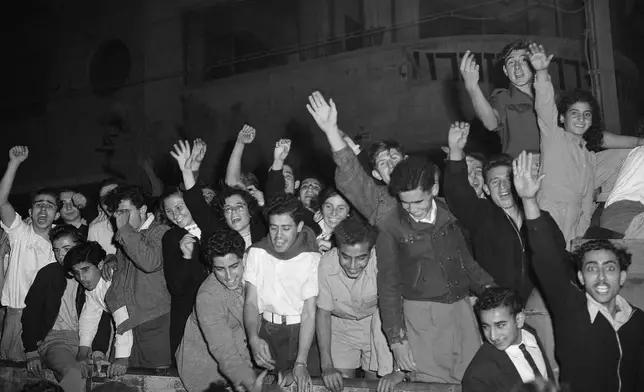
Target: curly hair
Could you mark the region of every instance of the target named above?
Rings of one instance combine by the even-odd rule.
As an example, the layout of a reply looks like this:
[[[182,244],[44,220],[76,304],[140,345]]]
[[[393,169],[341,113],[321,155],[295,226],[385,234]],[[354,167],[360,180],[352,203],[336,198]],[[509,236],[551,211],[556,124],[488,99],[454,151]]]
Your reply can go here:
[[[209,271],[213,271],[214,257],[222,257],[232,253],[241,259],[243,257],[245,250],[245,242],[242,236],[236,231],[229,228],[222,228],[214,231],[214,232],[207,240],[203,253],[205,262]]]
[[[106,206],[109,212],[112,213],[116,212],[120,203],[125,200],[129,200],[138,210],[144,206],[148,206],[150,199],[141,187],[130,185],[119,185],[107,194],[102,201]]]
[[[378,155],[384,151],[388,151],[392,149],[399,150],[400,154],[404,156],[405,152],[403,148],[397,141],[389,140],[383,140],[372,143],[368,150],[368,155],[370,164],[372,170],[376,170],[376,159]]]
[[[578,270],[582,270],[585,255],[589,252],[601,250],[612,252],[616,256],[621,271],[627,271],[632,261],[632,254],[625,249],[617,246],[611,241],[603,239],[593,240],[586,242],[577,248],[572,254],[572,259]]]
[[[223,184],[221,190],[216,195],[215,199],[213,199],[214,207],[220,219],[224,219],[224,210],[226,203],[226,199],[235,195],[239,195],[247,206],[251,221],[257,218],[256,217],[260,215],[261,208],[255,198],[246,190],[238,187],[233,187]]]
[[[488,181],[487,176],[488,172],[495,168],[504,166],[512,169],[513,158],[508,154],[502,153],[498,153],[500,154],[495,154],[485,161],[484,162],[482,171],[483,177],[486,184]]]
[[[391,178],[389,188],[391,194],[397,196],[401,193],[414,190],[420,188],[421,190],[429,192],[435,184],[437,167],[434,163],[422,157],[412,156],[398,163],[391,174]]]
[[[266,220],[269,221],[271,216],[289,214],[297,225],[298,224],[303,221],[304,217],[303,206],[297,197],[291,194],[280,194],[270,200],[265,210],[266,212]]]
[[[343,245],[354,245],[366,242],[370,248],[374,246],[378,235],[378,230],[362,218],[357,216],[353,216],[341,221],[335,228],[333,232],[335,240],[337,246]]]
[[[480,315],[482,311],[490,310],[502,307],[508,307],[512,315],[515,315],[524,310],[524,301],[516,290],[508,288],[496,287],[489,287],[479,296],[474,308],[476,314]]]
[[[602,150],[603,140],[603,128],[600,108],[596,99],[590,91],[577,89],[576,90],[562,94],[557,102],[557,108],[559,115],[557,121],[559,126],[563,128],[564,124],[560,121],[561,117],[566,115],[571,106],[579,102],[586,103],[590,105],[592,113],[592,123],[588,130],[584,133],[583,138],[586,142],[586,148],[590,151],[597,152]]]
[[[84,243],[86,240],[84,236],[79,229],[72,225],[64,224],[53,227],[50,231],[49,236],[50,242],[52,243],[61,238],[65,237],[69,237],[74,243],[79,244]]]
[[[65,256],[64,265],[66,271],[71,271],[72,267],[83,262],[86,262],[98,267],[99,263],[105,260],[106,256],[107,256],[105,251],[98,242],[93,241],[89,241],[75,246],[69,250]]]

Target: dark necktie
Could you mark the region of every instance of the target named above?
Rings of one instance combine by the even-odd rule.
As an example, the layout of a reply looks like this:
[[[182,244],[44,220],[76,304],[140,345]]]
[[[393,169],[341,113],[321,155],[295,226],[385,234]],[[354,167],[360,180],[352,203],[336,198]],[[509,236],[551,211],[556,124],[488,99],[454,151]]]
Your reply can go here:
[[[543,377],[534,360],[530,353],[528,351],[524,344],[523,343],[519,345],[519,347],[522,352],[524,356],[534,373],[535,378],[541,378]]]

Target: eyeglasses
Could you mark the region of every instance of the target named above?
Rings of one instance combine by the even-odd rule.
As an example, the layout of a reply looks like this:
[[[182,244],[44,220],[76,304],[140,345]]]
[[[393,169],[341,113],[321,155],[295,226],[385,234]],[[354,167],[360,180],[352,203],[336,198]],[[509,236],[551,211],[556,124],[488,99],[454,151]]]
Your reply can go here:
[[[247,204],[239,204],[235,206],[225,206],[223,210],[225,215],[231,215],[234,213],[241,213],[247,208]]]

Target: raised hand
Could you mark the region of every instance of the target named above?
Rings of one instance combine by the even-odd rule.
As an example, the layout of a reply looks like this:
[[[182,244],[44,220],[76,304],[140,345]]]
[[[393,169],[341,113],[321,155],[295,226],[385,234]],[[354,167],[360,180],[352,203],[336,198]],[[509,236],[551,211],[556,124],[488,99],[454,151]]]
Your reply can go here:
[[[127,224],[129,223],[130,217],[130,211],[128,210],[119,210],[114,213],[114,214],[117,230],[119,230]]]
[[[465,52],[465,53],[461,61],[460,66],[460,72],[465,84],[467,88],[473,87],[478,85],[480,77],[479,70],[479,65],[477,64],[473,54],[469,50]]]
[[[170,151],[170,155],[176,160],[181,171],[187,170],[186,168],[186,164],[190,158],[191,152],[190,145],[188,141],[183,140],[173,145],[173,151]]]
[[[337,110],[335,104],[331,98],[327,104],[327,102],[319,91],[316,91],[308,97],[310,103],[306,105],[307,109],[322,131],[326,133],[337,130]]]
[[[289,154],[291,146],[291,139],[281,139],[275,144],[274,155],[274,160],[277,161],[284,162]]]
[[[184,170],[194,172],[198,171],[207,151],[207,145],[202,139],[198,138],[194,140],[191,154],[184,167]]]
[[[547,70],[552,59],[554,55],[553,54],[547,55],[543,46],[532,42],[529,46],[529,58],[532,66],[535,71]]]
[[[252,143],[256,135],[256,130],[252,126],[245,124],[242,129],[239,133],[237,139],[238,142],[244,144],[244,145]]]
[[[29,154],[29,150],[27,146],[15,146],[10,149],[9,154],[10,162],[13,162],[19,164],[23,162],[27,159]]]
[[[72,201],[75,206],[79,209],[81,209],[85,208],[87,204],[87,200],[85,196],[80,193],[74,193],[72,197]]]
[[[467,142],[469,133],[470,127],[469,123],[465,122],[453,122],[450,127],[448,137],[448,143],[450,151],[463,151]]]
[[[533,154],[523,151],[513,162],[514,185],[518,196],[524,199],[530,199],[534,198],[540,188],[543,179],[545,175],[538,176],[533,174]]]
[[[256,187],[252,185],[247,187],[248,192],[255,198],[258,203],[260,207],[263,207],[265,203],[265,200],[263,192],[256,188]]]

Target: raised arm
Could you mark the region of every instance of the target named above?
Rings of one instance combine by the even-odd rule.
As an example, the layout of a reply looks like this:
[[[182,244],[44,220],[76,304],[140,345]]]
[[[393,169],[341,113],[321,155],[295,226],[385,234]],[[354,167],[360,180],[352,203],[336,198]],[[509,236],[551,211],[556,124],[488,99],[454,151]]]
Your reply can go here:
[[[534,84],[535,94],[535,108],[540,132],[542,137],[547,137],[558,131],[557,121],[558,113],[555,100],[554,90],[548,70],[549,65],[554,55],[546,55],[545,51],[542,45],[533,44],[529,45],[530,57],[530,61],[535,72],[535,80]]]
[[[473,54],[469,50],[465,52],[460,64],[460,72],[465,84],[465,88],[470,98],[476,115],[483,124],[486,129],[490,131],[495,131],[499,129],[500,121],[499,113],[493,108],[483,93],[479,85],[479,65],[477,64]]]
[[[4,175],[0,183],[0,218],[3,224],[7,227],[11,227],[16,217],[16,212],[12,205],[9,203],[8,198],[12,188],[16,173],[20,164],[27,159],[29,152],[28,147],[24,146],[15,146],[9,150],[9,162]]]
[[[241,170],[243,153],[246,145],[252,143],[256,134],[256,129],[246,124],[245,124],[239,133],[228,162],[225,181],[228,186],[235,187],[243,187],[241,180]]]
[[[283,172],[284,163],[290,151],[291,145],[291,139],[281,139],[276,142],[274,149],[274,160],[269,170],[266,183],[265,194],[266,200],[270,200],[277,196],[285,193],[285,182]]]
[[[494,207],[488,200],[478,198],[475,191],[470,185],[468,179],[467,165],[465,159],[465,154],[463,150],[466,144],[469,133],[469,123],[464,123],[456,122],[451,125],[448,138],[449,146],[449,159],[446,163],[444,183],[443,186],[445,198],[450,208],[450,210],[457,218],[470,232],[474,232],[480,228],[485,219],[492,211]]]
[[[397,201],[388,192],[386,187],[377,185],[375,180],[366,173],[354,152],[348,145],[337,125],[337,109],[332,99],[328,104],[319,92],[315,92],[310,96],[307,108],[320,128],[326,135],[332,150],[337,169],[335,178],[337,187],[358,210],[364,216],[368,219],[371,224],[377,224],[378,220],[392,208],[395,208]]]
[[[543,289],[548,303],[555,314],[566,316],[571,309],[578,309],[577,304],[573,302],[576,297],[583,294],[570,280],[566,265],[567,259],[567,253],[565,249],[565,242],[561,240],[562,235],[556,224],[548,213],[541,211],[537,201],[536,196],[544,176],[534,177],[532,173],[532,154],[527,154],[523,152],[513,163],[514,183],[517,194],[522,199],[528,232],[528,240],[532,255],[532,263],[538,279]]]
[[[604,131],[603,134],[603,140],[602,147],[608,149],[630,149],[644,145],[644,139],[639,137],[623,135],[619,135],[609,132]]]

